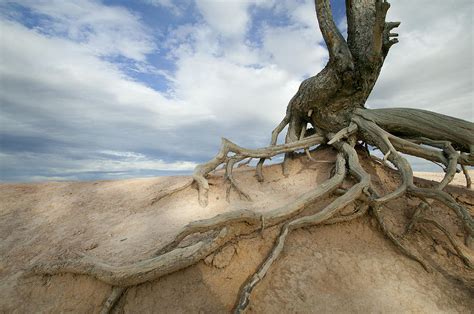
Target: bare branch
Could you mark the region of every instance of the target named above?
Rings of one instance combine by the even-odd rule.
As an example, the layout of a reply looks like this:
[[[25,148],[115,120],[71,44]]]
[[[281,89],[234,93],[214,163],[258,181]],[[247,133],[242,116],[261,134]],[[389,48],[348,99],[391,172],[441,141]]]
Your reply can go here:
[[[354,68],[351,53],[344,38],[338,29],[333,19],[332,13],[329,0],[315,0],[316,10],[318,22],[320,29],[326,44],[329,51],[330,61],[335,63],[341,72]]]

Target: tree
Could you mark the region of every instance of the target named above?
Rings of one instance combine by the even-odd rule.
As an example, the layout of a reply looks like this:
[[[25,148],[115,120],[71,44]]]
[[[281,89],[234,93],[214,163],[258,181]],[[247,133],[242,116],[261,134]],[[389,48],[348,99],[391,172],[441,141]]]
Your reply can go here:
[[[171,243],[162,248],[151,258],[129,266],[110,266],[85,256],[74,260],[64,260],[53,264],[41,263],[32,268],[38,274],[72,273],[90,275],[115,287],[104,306],[104,312],[108,312],[128,287],[152,280],[195,264],[230,241],[242,235],[254,234],[263,227],[280,226],[281,231],[270,254],[255,273],[243,286],[235,307],[235,312],[241,312],[247,307],[252,290],[265,275],[284,247],[285,240],[291,231],[303,227],[352,220],[371,211],[385,235],[406,255],[428,270],[429,265],[405,247],[386,227],[380,211],[388,201],[407,195],[419,199],[419,204],[407,228],[407,232],[417,223],[430,224],[445,234],[467,266],[473,268],[472,263],[445,228],[430,216],[428,210],[434,201],[441,203],[455,212],[464,227],[466,246],[473,248],[474,222],[468,210],[443,190],[461,166],[470,187],[470,179],[465,166],[474,166],[474,123],[423,110],[398,108],[388,109],[366,109],[364,105],[374,86],[391,47],[398,42],[396,34],[391,32],[401,22],[385,22],[390,4],[384,0],[346,0],[348,39],[344,39],[333,21],[329,0],[315,0],[318,22],[329,52],[329,62],[320,73],[303,81],[288,105],[285,117],[272,132],[270,146],[259,149],[245,149],[224,138],[219,153],[210,161],[196,167],[192,180],[180,190],[194,183],[198,190],[199,203],[205,207],[208,203],[209,185],[205,177],[223,163],[229,187],[235,189],[241,196],[250,200],[249,196],[238,184],[233,176],[233,166],[247,158],[260,158],[255,171],[259,181],[264,181],[262,169],[265,159],[284,153],[283,174],[287,174],[287,164],[296,150],[304,150],[311,159],[309,148],[318,145],[332,145],[338,152],[333,176],[317,188],[300,196],[296,201],[262,214],[246,210],[235,211],[188,224]],[[382,195],[371,182],[370,176],[360,165],[356,147],[371,145],[385,154],[382,162],[391,162],[400,174],[402,183],[395,191]],[[414,185],[411,166],[402,153],[422,158],[445,166],[445,176],[436,188],[422,188]],[[339,193],[340,197],[318,212],[308,216],[301,215],[304,208],[318,198],[331,193]],[[356,201],[360,204],[357,211],[348,216],[338,215],[338,210]],[[196,233],[206,234],[186,247],[177,246],[187,237]],[[345,191],[340,189],[343,179],[350,175],[358,182]],[[277,136],[288,126],[284,144],[277,145]],[[157,200],[177,191],[157,196]]]

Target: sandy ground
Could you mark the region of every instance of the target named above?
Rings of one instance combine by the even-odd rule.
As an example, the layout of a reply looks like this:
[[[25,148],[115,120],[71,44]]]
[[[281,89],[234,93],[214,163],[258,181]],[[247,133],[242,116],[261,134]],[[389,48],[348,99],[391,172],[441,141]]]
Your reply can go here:
[[[97,313],[112,287],[86,276],[65,275],[46,277],[25,277],[25,271],[37,261],[53,260],[79,252],[96,257],[108,263],[122,265],[145,259],[174,236],[180,228],[190,221],[211,217],[223,212],[244,208],[262,212],[288,202],[326,180],[330,175],[334,153],[329,150],[315,152],[313,157],[327,162],[314,163],[303,157],[291,163],[291,177],[283,178],[279,164],[264,168],[265,182],[258,183],[251,167],[240,167],[235,178],[251,196],[252,202],[242,201],[234,191],[227,203],[221,171],[212,176],[209,207],[201,208],[198,204],[196,190],[191,187],[157,202],[153,199],[164,191],[187,184],[189,177],[165,177],[111,181],[26,184],[0,184],[0,313],[64,312]],[[403,256],[380,232],[373,218],[366,216],[352,222],[322,227],[313,227],[295,231],[289,237],[283,254],[253,293],[249,312],[262,313],[332,313],[363,312],[470,313],[474,307],[474,274],[464,266],[443,236],[424,227],[408,235],[404,243],[433,265],[434,271],[428,274],[416,263]],[[240,286],[259,265],[271,247],[278,230],[272,227],[254,238],[230,243],[219,252],[194,266],[151,282],[129,289],[117,307],[121,313],[225,313],[231,310]],[[384,212],[385,218],[392,231],[399,234],[417,202],[411,198],[390,202]],[[363,165],[384,192],[394,189],[399,180],[396,173],[365,159]],[[463,241],[460,225],[454,213],[441,206],[435,206],[432,214],[454,234],[458,243]],[[474,191],[452,185],[447,191],[472,211],[474,203]],[[306,210],[306,214],[319,210],[333,198],[323,198]],[[429,181],[417,180],[417,185],[430,186]],[[462,184],[463,177],[458,177],[455,184]],[[467,255],[474,253],[464,246]],[[429,180],[441,179],[430,175]]]

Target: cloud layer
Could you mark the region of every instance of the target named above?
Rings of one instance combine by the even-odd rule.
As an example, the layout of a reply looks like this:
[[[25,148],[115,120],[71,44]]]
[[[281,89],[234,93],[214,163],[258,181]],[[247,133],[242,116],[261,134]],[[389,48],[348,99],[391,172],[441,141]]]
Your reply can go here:
[[[327,52],[318,29],[312,1],[274,1],[270,0],[221,2],[208,0],[184,1],[177,5],[169,1],[146,0],[134,6],[112,5],[89,0],[68,1],[36,1],[6,2],[0,5],[0,72],[1,104],[0,127],[1,143],[0,164],[2,181],[18,181],[113,178],[190,172],[196,163],[212,158],[218,148],[220,136],[224,136],[246,146],[255,147],[267,144],[271,130],[284,115],[287,102],[296,91],[301,80],[318,72],[327,61]],[[404,1],[393,2],[389,18],[402,21],[399,44],[393,47],[368,104],[372,107],[417,107],[472,120],[473,80],[471,19],[472,1]],[[339,25],[344,26],[341,3],[335,2],[334,9]],[[147,16],[167,14],[173,22],[163,23]]]

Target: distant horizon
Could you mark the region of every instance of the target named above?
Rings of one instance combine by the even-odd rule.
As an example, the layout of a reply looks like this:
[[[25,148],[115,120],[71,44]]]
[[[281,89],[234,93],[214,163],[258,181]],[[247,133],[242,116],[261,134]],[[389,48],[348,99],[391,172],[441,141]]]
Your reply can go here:
[[[137,1],[117,0],[38,1],[25,0],[0,2],[0,120],[0,182],[93,181],[191,174],[196,165],[212,158],[218,151],[221,137],[225,137],[242,146],[252,148],[268,146],[271,131],[283,117],[287,104],[303,79],[316,74],[326,65],[328,54],[318,26],[312,0],[229,0],[224,3],[216,0],[141,0]],[[470,121],[474,120],[473,46],[472,17],[474,5],[471,0],[431,1],[392,1],[387,20],[402,22],[398,30],[400,43],[391,49],[378,81],[366,105],[370,108],[405,107],[430,110]],[[333,0],[332,5],[334,17],[344,35],[346,31],[344,0]],[[441,168],[432,163],[409,157],[415,171],[442,172]]]

